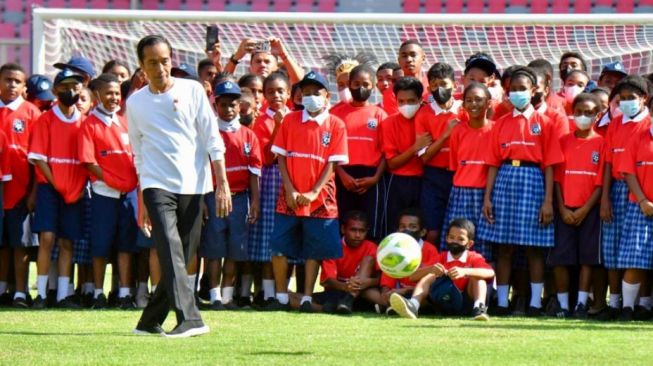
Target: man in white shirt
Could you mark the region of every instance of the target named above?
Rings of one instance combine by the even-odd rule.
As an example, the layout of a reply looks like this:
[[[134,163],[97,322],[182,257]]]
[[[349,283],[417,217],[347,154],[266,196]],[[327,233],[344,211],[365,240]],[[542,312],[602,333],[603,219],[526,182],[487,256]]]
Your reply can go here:
[[[213,164],[216,180],[216,214],[220,217],[226,217],[231,210],[231,195],[227,181],[224,163],[224,144],[220,136],[215,116],[202,86],[195,81],[171,77],[172,59],[172,49],[170,43],[161,36],[152,35],[140,39],[137,50],[140,65],[150,84],[135,93],[127,100],[127,116],[129,127],[129,137],[132,144],[144,205],[141,215],[143,229],[146,234],[151,230],[161,265],[162,275],[161,281],[144,311],[134,333],[139,334],[158,334],[170,337],[188,337],[208,333],[209,329],[202,321],[192,288],[188,280],[186,266],[195,253],[199,245],[201,222],[201,201],[204,194],[212,191],[211,170],[209,164]],[[161,327],[171,307],[176,312],[177,326],[166,334]]]

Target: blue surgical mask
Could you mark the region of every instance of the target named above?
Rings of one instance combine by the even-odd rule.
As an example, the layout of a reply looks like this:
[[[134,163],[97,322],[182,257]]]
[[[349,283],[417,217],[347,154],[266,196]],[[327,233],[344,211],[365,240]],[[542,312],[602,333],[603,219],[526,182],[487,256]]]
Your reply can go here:
[[[624,114],[626,116],[630,118],[634,117],[636,115],[640,112],[640,105],[638,100],[622,100],[619,104],[619,108]]]
[[[521,110],[525,109],[529,105],[531,101],[531,95],[529,91],[511,91],[509,94],[509,99],[511,103],[516,109]]]
[[[325,102],[324,98],[321,96],[316,96],[313,95],[309,96],[303,96],[302,99],[302,104],[304,107],[308,112],[313,113],[317,112],[324,108],[326,103]]]

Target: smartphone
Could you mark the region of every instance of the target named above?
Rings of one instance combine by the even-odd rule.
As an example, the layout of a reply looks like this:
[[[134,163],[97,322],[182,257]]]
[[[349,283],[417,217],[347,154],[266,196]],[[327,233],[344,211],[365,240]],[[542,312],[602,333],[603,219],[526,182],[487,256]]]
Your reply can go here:
[[[215,44],[218,43],[219,37],[219,31],[217,26],[213,25],[211,26],[207,26],[206,31],[206,51],[212,51],[214,47]]]
[[[261,41],[256,44],[256,51],[260,52],[264,52],[269,53],[271,50],[270,42],[266,40],[267,41]]]

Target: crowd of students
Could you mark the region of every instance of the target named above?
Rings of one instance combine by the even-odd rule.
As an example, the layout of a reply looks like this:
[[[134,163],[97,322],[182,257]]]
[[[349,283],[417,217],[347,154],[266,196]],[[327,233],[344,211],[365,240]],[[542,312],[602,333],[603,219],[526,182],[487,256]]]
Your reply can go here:
[[[346,313],[368,310],[414,318],[420,313],[467,315],[483,321],[493,314],[634,320],[652,318],[653,222],[653,132],[649,112],[653,87],[651,75],[629,75],[619,60],[605,65],[596,83],[588,73],[588,65],[578,52],[564,52],[557,67],[562,87],[554,91],[554,67],[544,58],[499,70],[490,55],[480,52],[469,56],[459,77],[447,63],[435,62],[425,71],[426,55],[418,40],[406,40],[398,49],[397,62],[379,63],[372,53],[324,56],[326,75],[302,69],[278,38],[269,38],[269,49],[259,49],[260,41],[246,38],[227,60],[218,43],[197,66],[167,64],[165,72],[202,83],[226,148],[225,163],[234,208],[226,218],[216,217],[213,195],[206,195],[201,247],[187,269],[188,280],[204,308],[214,310],[256,309]],[[161,274],[140,192],[135,164],[140,146],[130,146],[130,115],[148,112],[126,102],[130,94],[148,84],[145,75],[117,60],[107,62],[98,76],[91,61],[77,55],[58,67],[54,82],[41,75],[28,76],[18,64],[0,66],[0,165],[4,210],[3,239],[0,248],[0,303],[25,308],[144,307]],[[394,279],[381,272],[375,262],[377,242],[396,230],[413,236],[423,249],[420,268],[408,278]],[[32,300],[28,290],[28,261],[37,261],[36,296]],[[110,295],[104,295],[103,288],[107,263],[114,267]],[[249,72],[237,79],[233,72],[249,53]],[[333,94],[326,76],[336,80],[337,97]],[[323,292],[313,293],[318,276]],[[370,102],[376,88],[381,103]],[[156,108],[178,108],[174,103]],[[38,246],[30,233],[38,233]]]

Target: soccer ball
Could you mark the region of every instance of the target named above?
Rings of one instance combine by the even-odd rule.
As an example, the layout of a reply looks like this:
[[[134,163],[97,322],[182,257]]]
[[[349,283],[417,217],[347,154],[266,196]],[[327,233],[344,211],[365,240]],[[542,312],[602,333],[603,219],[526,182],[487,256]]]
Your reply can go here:
[[[421,262],[421,249],[418,242],[412,236],[402,233],[392,233],[382,240],[377,250],[377,254],[376,259],[379,266],[385,274],[393,278],[402,278],[410,276],[418,269]]]

